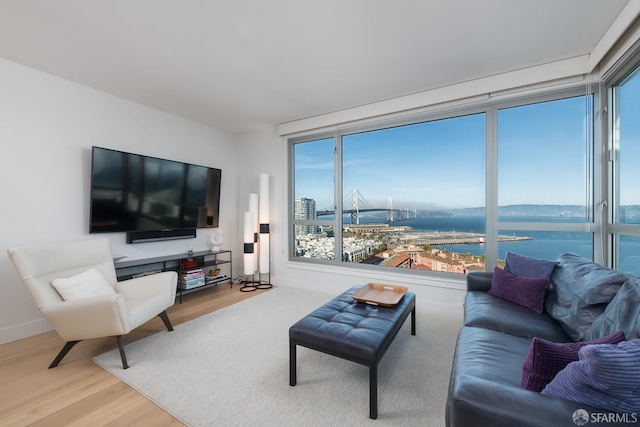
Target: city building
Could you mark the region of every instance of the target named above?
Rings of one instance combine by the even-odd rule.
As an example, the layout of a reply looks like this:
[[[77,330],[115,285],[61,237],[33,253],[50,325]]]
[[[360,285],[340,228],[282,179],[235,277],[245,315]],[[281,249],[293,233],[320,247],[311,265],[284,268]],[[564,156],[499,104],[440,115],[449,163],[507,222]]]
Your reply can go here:
[[[316,219],[316,204],[315,200],[307,198],[300,198],[295,200],[294,215],[295,219],[306,220]],[[296,237],[303,234],[313,234],[318,231],[318,227],[313,225],[295,225],[294,228]]]

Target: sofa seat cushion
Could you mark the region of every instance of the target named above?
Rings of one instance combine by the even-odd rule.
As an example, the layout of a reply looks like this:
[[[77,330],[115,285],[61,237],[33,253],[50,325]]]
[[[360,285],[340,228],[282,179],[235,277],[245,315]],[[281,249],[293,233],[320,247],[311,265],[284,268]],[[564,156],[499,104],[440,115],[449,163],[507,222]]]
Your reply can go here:
[[[590,412],[598,409],[566,400],[554,398],[520,388],[522,365],[530,348],[531,340],[486,329],[462,326],[458,337],[452,369],[447,407],[449,426],[472,426],[513,427],[550,425],[570,425],[572,415],[578,408],[583,408]]]
[[[471,291],[466,293],[465,302],[465,310],[464,325],[484,328],[516,336],[527,338],[529,341],[535,337],[539,337],[553,342],[567,342],[571,340],[562,327],[546,313],[537,313],[525,307],[490,295],[482,291]]]

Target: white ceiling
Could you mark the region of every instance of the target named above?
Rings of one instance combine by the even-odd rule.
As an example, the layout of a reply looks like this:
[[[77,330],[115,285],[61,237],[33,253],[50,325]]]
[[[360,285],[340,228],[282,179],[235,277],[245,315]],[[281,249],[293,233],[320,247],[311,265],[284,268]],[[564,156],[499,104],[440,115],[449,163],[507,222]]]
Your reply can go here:
[[[151,0],[0,0],[0,57],[38,69],[146,105],[236,134],[474,79],[588,54],[593,50],[629,0]]]

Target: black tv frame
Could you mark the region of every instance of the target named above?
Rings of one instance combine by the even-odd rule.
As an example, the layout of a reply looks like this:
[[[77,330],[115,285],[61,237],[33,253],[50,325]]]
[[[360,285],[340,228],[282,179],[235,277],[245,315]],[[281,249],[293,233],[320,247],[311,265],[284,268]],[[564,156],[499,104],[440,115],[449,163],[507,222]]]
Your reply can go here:
[[[189,238],[196,238],[196,228],[210,228],[219,226],[221,179],[222,173],[221,169],[106,148],[93,146],[91,157],[91,170],[89,228],[89,233],[126,232],[128,243]],[[168,215],[152,215],[146,202],[151,198],[156,204],[167,205]],[[160,169],[164,167],[172,171],[173,175],[159,173],[149,185],[149,171],[152,165]],[[169,186],[170,196],[166,203],[159,196],[166,190],[161,185]],[[104,161],[110,157],[121,161],[99,165],[95,163]],[[131,210],[128,205],[128,199],[132,196],[137,210]],[[111,193],[116,196],[111,201],[103,193]],[[194,178],[195,186],[189,187],[190,178]],[[160,186],[160,190],[148,188]],[[102,198],[95,195],[103,192]]]

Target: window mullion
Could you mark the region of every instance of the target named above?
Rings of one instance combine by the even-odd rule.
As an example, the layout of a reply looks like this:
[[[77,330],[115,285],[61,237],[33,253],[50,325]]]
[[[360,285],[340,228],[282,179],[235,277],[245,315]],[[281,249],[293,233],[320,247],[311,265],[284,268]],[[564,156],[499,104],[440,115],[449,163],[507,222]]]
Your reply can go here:
[[[334,227],[334,237],[335,251],[334,262],[339,265],[342,262],[343,246],[343,227],[342,223],[343,215],[343,204],[342,183],[343,179],[342,134],[337,130],[334,135],[335,146],[334,151],[334,174],[334,204],[335,208]]]

